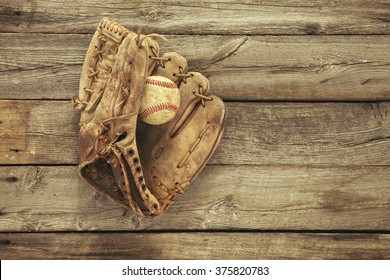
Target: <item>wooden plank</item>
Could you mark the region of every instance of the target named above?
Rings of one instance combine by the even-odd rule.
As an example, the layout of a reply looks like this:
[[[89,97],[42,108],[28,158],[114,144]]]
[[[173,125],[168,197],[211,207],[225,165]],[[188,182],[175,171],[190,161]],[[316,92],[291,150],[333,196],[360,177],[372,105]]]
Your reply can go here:
[[[82,64],[85,56],[82,52],[86,52],[89,44],[85,35],[54,35],[24,34],[0,34],[0,44],[3,48],[0,57],[0,70],[1,74],[0,79],[0,98],[23,99],[34,99],[43,98],[62,99],[77,95]]]
[[[390,133],[390,102],[374,103],[287,103],[283,102],[259,103],[241,103],[229,102],[227,105],[229,113],[226,129],[220,145],[211,160],[211,164],[260,165],[303,165],[330,166],[389,165]],[[2,144],[0,148],[0,164],[76,164],[76,157],[79,113],[70,106],[70,102],[60,101],[2,100],[0,104],[1,120],[0,140]]]
[[[51,233],[40,234],[34,233],[0,234],[0,259],[255,259],[390,259],[390,234],[345,234],[341,233],[329,234],[274,233],[195,233],[76,233],[72,234],[60,233]]]
[[[390,231],[390,167],[351,167],[327,168],[256,166],[208,165],[185,193],[176,199],[175,203],[162,215],[151,220],[138,218],[130,211],[99,195],[78,177],[76,167],[72,166],[31,166],[7,166],[0,167],[1,194],[0,199],[0,230],[4,232],[15,231],[88,231],[145,230],[306,230]]]
[[[0,149],[3,154],[1,158],[0,163],[7,164],[32,163],[38,163],[63,164],[76,162],[76,152],[79,115],[72,109],[71,102],[23,101],[10,100],[10,101],[0,101],[1,114],[0,123],[1,126],[0,137],[1,144]]]
[[[26,1],[20,0],[5,0],[0,3],[0,32],[33,32],[56,33],[91,33],[103,16],[109,16],[124,24],[137,25],[143,26],[145,30],[161,33],[178,34],[246,34],[250,35],[267,34],[390,34],[390,28],[389,0],[370,2],[361,0],[357,1],[312,1],[308,0],[282,1],[273,0],[263,1],[240,0],[220,1],[216,0],[208,1],[186,1],[166,0],[130,1],[106,0],[104,5],[96,1],[85,1],[71,0],[67,1],[53,0],[49,1],[39,0]]]
[[[386,36],[216,36],[168,36],[170,42],[162,44],[162,52],[177,51],[187,58],[191,70],[200,71],[209,78],[211,85],[211,92],[219,94],[226,100],[390,100],[390,37]],[[0,99],[64,99],[77,95],[81,68],[91,35],[47,34],[0,34],[0,42],[2,49],[0,60]]]

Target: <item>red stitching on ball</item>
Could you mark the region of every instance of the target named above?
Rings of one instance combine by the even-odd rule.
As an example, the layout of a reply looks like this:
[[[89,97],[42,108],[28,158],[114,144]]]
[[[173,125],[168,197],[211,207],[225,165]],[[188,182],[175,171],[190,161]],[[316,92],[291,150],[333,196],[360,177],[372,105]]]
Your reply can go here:
[[[177,88],[177,87],[176,83],[165,81],[161,81],[150,78],[149,78],[146,80],[146,84],[150,84],[152,85],[159,86],[167,88]]]
[[[147,108],[142,112],[140,113],[140,117],[143,118],[145,118],[152,114],[162,110],[166,110],[173,111],[176,113],[178,111],[178,107],[171,103],[165,102],[163,103],[159,103],[154,105]]]

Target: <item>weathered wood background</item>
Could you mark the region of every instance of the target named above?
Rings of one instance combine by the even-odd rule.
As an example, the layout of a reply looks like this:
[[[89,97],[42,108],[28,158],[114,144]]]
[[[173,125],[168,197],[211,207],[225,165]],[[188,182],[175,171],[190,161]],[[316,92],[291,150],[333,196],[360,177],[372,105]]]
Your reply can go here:
[[[390,259],[390,1],[315,1],[303,0],[281,1],[270,0],[184,1],[178,0],[148,1],[0,0],[0,259],[72,258],[137,259],[261,259]],[[143,220],[97,194],[78,178],[76,171],[76,145],[78,114],[70,105],[69,98],[78,93],[78,81],[84,57],[94,30],[103,16],[108,16],[133,29],[141,25],[145,33],[158,32],[170,40],[161,47],[163,51],[176,51],[187,57],[191,69],[201,71],[210,79],[213,93],[221,95],[227,103],[229,116],[225,134],[214,156],[195,182],[163,216],[150,220]]]

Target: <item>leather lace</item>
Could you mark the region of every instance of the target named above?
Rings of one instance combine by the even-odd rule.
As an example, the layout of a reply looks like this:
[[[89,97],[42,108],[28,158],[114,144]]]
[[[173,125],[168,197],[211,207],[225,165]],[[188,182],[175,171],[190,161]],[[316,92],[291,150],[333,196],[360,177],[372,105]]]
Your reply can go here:
[[[151,50],[153,54],[153,56],[149,56],[149,58],[157,61],[161,67],[165,67],[165,64],[166,62],[171,60],[170,58],[166,57],[160,57],[157,52],[155,48],[153,47],[151,47]]]
[[[158,200],[163,203],[170,205],[174,203],[173,198],[178,195],[183,193],[184,191],[184,186],[187,184],[183,184],[176,182],[175,184],[175,188],[173,189],[168,188],[167,186],[160,181],[158,177],[155,173],[155,167],[153,167],[152,170],[152,177],[155,184],[158,187],[163,191],[169,195],[167,198],[161,198],[156,195],[155,195]]]
[[[214,98],[208,96],[203,93],[203,89],[199,85],[198,90],[199,91],[194,91],[193,94],[199,98],[201,102],[203,107],[205,107],[207,101],[212,101],[213,99]],[[165,63],[168,61],[171,61],[171,59],[166,57],[160,57],[155,49],[156,48],[151,47],[152,53],[153,51],[153,56],[149,56],[149,58],[158,61],[158,62],[161,67],[165,67]],[[194,76],[193,74],[185,72],[183,68],[179,65],[179,73],[173,73],[173,76],[182,78],[182,82],[187,83],[187,78],[190,78]]]
[[[181,66],[179,66],[179,73],[174,73],[173,76],[178,77],[182,77],[182,81],[185,83],[187,83],[187,78],[192,77],[193,77],[193,74],[188,73],[187,74]]]
[[[87,94],[89,96],[85,99],[90,101],[90,96],[94,91],[92,87],[92,85],[98,78],[99,73],[100,75],[100,71],[96,69],[97,63],[94,63],[96,64],[90,66],[90,73],[88,74],[88,78],[90,78],[89,87],[85,87],[84,90]],[[108,41],[105,35],[104,34],[100,34],[97,38],[98,38],[99,43],[96,47],[96,49],[93,54],[93,57],[99,61],[96,62],[102,62],[103,60],[102,54],[105,52],[104,47],[105,43]],[[72,97],[71,100],[73,107],[77,108],[80,105],[89,105],[89,101],[81,100],[77,97]],[[80,108],[83,109],[84,107]]]
[[[208,96],[207,97],[204,93],[203,95],[203,91],[202,87],[199,86],[198,88],[198,92],[194,91],[193,94],[198,97],[199,97],[203,107],[207,106],[206,105],[207,100],[208,101],[212,101],[213,99],[212,97]]]
[[[90,66],[90,72],[87,77],[91,79],[90,83],[90,87],[85,87],[84,90],[88,96],[87,100],[91,99],[89,97],[94,91],[92,87],[91,87],[95,80],[97,80],[100,73],[100,71],[96,69],[97,64],[96,62],[95,66]],[[108,41],[104,34],[100,34],[98,37],[99,44],[93,55],[99,62],[103,61],[102,54],[106,51],[103,49],[104,43]],[[149,58],[157,61],[161,67],[165,67],[165,63],[172,60],[171,58],[165,57],[160,57],[157,51],[154,47],[151,47],[152,54]],[[201,102],[203,107],[205,107],[207,101],[211,101],[214,99],[208,96],[203,93],[203,89],[199,85],[198,90],[192,93],[199,98]],[[137,33],[137,43],[139,47],[142,47],[143,40],[147,38],[160,38],[166,41],[166,38],[158,34],[153,33],[145,36],[141,38],[140,27]],[[183,68],[179,65],[179,73],[173,73],[173,76],[182,78],[182,82],[187,83],[187,78],[193,77],[193,74],[185,72]],[[71,100],[73,107],[77,108],[80,105],[87,105],[90,103],[84,100],[81,100],[77,97],[72,97]],[[112,70],[111,66],[108,66],[108,71],[110,74]]]

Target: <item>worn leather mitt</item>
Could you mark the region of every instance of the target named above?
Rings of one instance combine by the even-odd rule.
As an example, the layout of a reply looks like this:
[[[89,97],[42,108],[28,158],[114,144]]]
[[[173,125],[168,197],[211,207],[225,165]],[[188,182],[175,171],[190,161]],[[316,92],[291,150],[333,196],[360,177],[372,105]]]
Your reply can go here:
[[[160,55],[157,39],[163,37],[157,34],[144,35],[132,32],[110,19],[104,18],[99,25],[93,37],[86,55],[81,74],[79,96],[72,99],[73,105],[80,110],[80,130],[78,138],[78,168],[80,176],[99,192],[126,207],[130,207],[137,215],[150,217],[161,214],[166,207],[173,203],[174,197],[183,192],[199,173],[213,154],[222,136],[226,118],[226,109],[222,100],[214,95],[208,96],[209,86],[208,80],[198,72],[186,72],[187,62],[182,56],[173,52]],[[176,118],[164,125],[154,126],[138,121],[138,117],[146,76],[157,75],[167,77],[179,86],[181,102]]]

